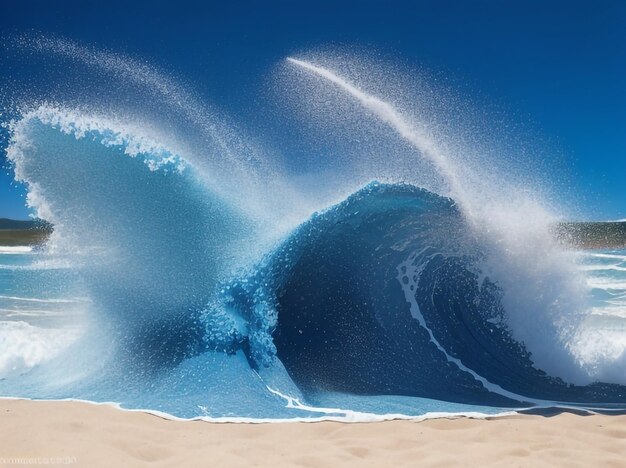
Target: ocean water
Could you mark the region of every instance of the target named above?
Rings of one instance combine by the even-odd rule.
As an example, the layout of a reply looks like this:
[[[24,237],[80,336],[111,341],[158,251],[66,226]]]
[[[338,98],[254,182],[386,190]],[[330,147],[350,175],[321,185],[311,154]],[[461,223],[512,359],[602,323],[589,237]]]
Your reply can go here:
[[[432,265],[416,273],[416,252],[387,272],[391,278],[377,278],[357,273],[341,278],[348,271],[362,271],[371,265],[337,264],[336,238],[326,246],[334,252],[316,261],[297,249],[315,249],[316,258],[320,253],[319,237],[312,242],[310,236],[326,236],[325,229],[312,233],[317,227],[305,226],[276,253],[279,271],[269,261],[253,277],[235,281],[220,292],[220,307],[230,313],[252,313],[268,284],[281,290],[281,297],[274,306],[287,316],[272,326],[274,339],[253,353],[248,346],[234,345],[236,332],[228,330],[230,338],[212,342],[160,370],[147,373],[138,371],[139,362],[121,365],[115,355],[102,355],[89,328],[94,301],[80,294],[81,282],[70,266],[57,263],[44,251],[0,247],[0,339],[3,351],[0,363],[0,386],[4,396],[83,400],[118,403],[129,409],[143,409],[183,418],[204,418],[217,421],[308,420],[374,421],[391,418],[436,417],[445,413],[481,416],[534,407],[564,406],[598,409],[623,409],[623,387],[597,384],[573,388],[534,369],[525,352],[501,334],[492,309],[474,309],[452,312],[449,305],[434,311],[420,305],[420,296],[434,302],[428,271],[443,268],[444,258],[430,252]],[[587,276],[590,309],[575,345],[582,358],[594,357],[592,367],[612,360],[618,373],[626,342],[626,250],[580,252],[578,268]],[[200,315],[206,335],[215,340],[215,330],[233,327],[224,317],[210,318],[204,310]],[[488,294],[484,286],[461,297],[444,290],[436,293],[447,301],[477,301],[476,295]],[[300,258],[287,278],[283,277],[284,254]],[[322,267],[307,262],[326,262],[336,276],[315,279]],[[360,288],[345,283],[366,281],[381,297],[364,294]],[[390,187],[397,207],[399,193],[422,196],[413,189]],[[346,305],[345,287],[360,298]],[[157,346],[149,352],[159,354],[172,351]],[[618,381],[624,374],[607,374],[606,379]],[[449,287],[460,287],[456,271]],[[351,210],[349,230],[358,224]],[[454,268],[456,256],[446,268]],[[421,281],[406,277],[417,274]],[[395,238],[390,247],[398,248]],[[239,326],[250,326],[243,319]],[[348,239],[347,249],[355,239]]]
[[[284,64],[309,93],[346,104],[358,125],[385,134],[407,154],[401,165],[366,159],[333,168],[288,168],[264,158],[205,120],[205,108],[156,72],[126,59],[55,40],[38,41],[34,49],[97,65],[99,72],[147,87],[144,91],[185,123],[164,129],[148,117],[58,103],[28,105],[7,125],[11,136],[6,152],[18,179],[27,185],[29,206],[56,227],[48,243],[35,249],[0,247],[0,395],[10,397],[89,400],[164,413],[174,417],[237,421],[330,419],[360,421],[453,414],[487,415],[535,407],[626,409],[626,251],[574,251],[553,238],[552,227],[559,218],[542,200],[540,192],[486,176],[479,161],[461,157],[401,103],[364,88],[335,69],[305,60],[290,59]]]

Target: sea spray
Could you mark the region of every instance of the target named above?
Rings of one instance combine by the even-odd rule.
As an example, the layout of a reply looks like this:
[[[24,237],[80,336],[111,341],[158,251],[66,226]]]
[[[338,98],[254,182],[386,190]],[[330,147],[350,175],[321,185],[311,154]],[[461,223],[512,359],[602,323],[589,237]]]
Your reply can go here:
[[[458,203],[476,235],[487,239],[492,251],[486,251],[482,270],[502,287],[505,292],[503,300],[507,313],[507,323],[516,338],[527,346],[537,366],[552,374],[573,382],[589,382],[590,378],[574,348],[574,337],[578,332],[586,306],[586,286],[583,276],[576,273],[576,255],[565,251],[553,238],[550,228],[557,219],[540,202],[524,193],[507,192],[500,186],[491,186],[478,176],[485,168],[470,168],[458,159],[452,159],[440,149],[435,141],[388,102],[363,91],[331,70],[303,60],[288,58],[289,62],[333,84],[360,102],[364,108],[386,123],[402,138],[412,145],[418,154],[433,162],[447,183],[446,193]]]
[[[146,61],[123,54],[78,43],[67,38],[51,37],[39,34],[23,34],[8,38],[7,44],[18,53],[28,54],[32,61],[51,61],[52,65],[46,73],[60,69],[63,83],[56,85],[60,90],[45,89],[41,98],[33,97],[35,90],[26,89],[25,95],[15,106],[16,120],[42,109],[56,108],[63,112],[97,117],[103,127],[130,128],[129,133],[141,136],[145,134],[158,135],[156,139],[173,153],[184,156],[186,162],[193,165],[200,178],[224,199],[237,206],[262,229],[265,247],[269,246],[317,209],[322,207],[317,199],[303,195],[285,171],[278,159],[267,154],[258,144],[199,96],[198,92]],[[67,72],[71,69],[76,79],[66,80]],[[87,120],[78,116],[79,121]]]
[[[455,167],[450,162],[446,156],[439,150],[431,137],[411,125],[391,104],[364,92],[328,69],[314,65],[308,62],[289,57],[288,61],[314,73],[336,85],[359,101],[363,106],[389,125],[403,138],[421,152],[424,156],[432,161],[449,184],[451,197],[461,203],[465,203],[467,196]],[[471,210],[471,204],[467,205],[466,210]]]
[[[95,401],[116,401],[128,408],[143,408],[184,417],[205,417],[213,420],[288,419],[318,420],[320,411],[328,418],[385,418],[391,415],[421,416],[430,412],[485,413],[562,401],[585,406],[625,403],[624,387],[603,383],[575,387],[559,379],[574,356],[563,343],[573,343],[560,330],[581,329],[567,314],[554,313],[567,303],[553,301],[566,291],[562,265],[569,265],[569,254],[556,250],[541,228],[553,219],[536,198],[522,196],[508,186],[499,192],[481,178],[481,165],[465,165],[440,144],[439,136],[406,115],[406,106],[371,96],[327,68],[344,94],[370,104],[367,110],[438,171],[442,196],[414,186],[424,166],[408,162],[385,172],[365,156],[346,168],[330,160],[301,166],[297,157],[286,170],[281,159],[254,148],[253,139],[232,131],[192,92],[153,67],[135,59],[61,40],[40,38],[22,39],[20,47],[62,64],[63,76],[97,78],[68,80],[52,100],[27,100],[10,128],[12,136],[8,151],[18,178],[28,185],[30,206],[56,226],[47,247],[32,253],[0,255],[0,299],[7,304],[0,321],[20,320],[29,325],[4,327],[9,330],[80,324],[77,334],[32,333],[39,340],[31,349],[20,345],[23,334],[13,333],[7,360],[21,368],[0,381],[0,394],[36,398],[80,398]],[[621,384],[620,367],[612,367],[619,345],[594,364],[586,379],[596,375]],[[534,323],[557,370],[549,372],[532,341],[520,345],[523,327]],[[575,369],[588,369],[579,357]],[[524,319],[523,306],[532,312]]]
[[[47,252],[58,257],[70,258],[91,303],[95,317],[93,327],[101,335],[105,328],[122,353],[132,355],[123,358],[140,366],[138,355],[153,361],[155,353],[163,355],[158,359],[168,359],[168,354],[184,353],[200,340],[194,330],[194,318],[208,301],[221,278],[227,275],[236,255],[245,255],[246,240],[241,233],[253,236],[254,228],[248,218],[202,182],[192,165],[151,136],[128,125],[120,126],[109,120],[56,108],[40,108],[15,125],[9,156],[16,168],[16,174],[29,188],[29,202],[36,212],[54,224],[55,230]]]

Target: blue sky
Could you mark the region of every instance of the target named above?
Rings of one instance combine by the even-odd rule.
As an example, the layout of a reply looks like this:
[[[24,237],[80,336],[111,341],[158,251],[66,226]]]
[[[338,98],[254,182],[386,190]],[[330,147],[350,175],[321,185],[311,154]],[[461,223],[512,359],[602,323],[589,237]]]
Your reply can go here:
[[[586,216],[595,219],[626,218],[626,89],[626,1],[565,2],[535,1],[404,1],[228,2],[145,1],[125,2],[0,0],[0,31],[4,35],[29,32],[58,35],[85,44],[140,57],[186,80],[238,119],[251,90],[250,80],[263,75],[277,62],[298,51],[336,44],[343,46],[372,47],[405,63],[446,75],[472,98],[484,96],[531,124],[560,149],[571,174],[573,189],[587,205]],[[28,213],[24,206],[23,190],[11,184],[11,176],[2,171],[0,178],[0,217],[25,218]],[[0,52],[0,83],[4,78]]]

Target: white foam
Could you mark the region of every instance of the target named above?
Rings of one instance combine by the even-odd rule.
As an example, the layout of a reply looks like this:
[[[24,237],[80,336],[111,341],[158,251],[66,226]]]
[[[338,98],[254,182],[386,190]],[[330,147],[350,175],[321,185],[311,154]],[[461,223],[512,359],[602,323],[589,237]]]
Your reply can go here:
[[[32,252],[33,248],[30,246],[0,246],[0,255],[3,254],[23,254]]]
[[[81,139],[91,133],[97,133],[101,144],[111,147],[121,147],[128,156],[135,157],[141,154],[149,154],[152,159],[145,161],[150,170],[154,171],[172,164],[177,170],[183,170],[187,161],[179,155],[184,153],[182,149],[171,142],[166,143],[158,136],[140,123],[125,121],[96,114],[89,114],[73,110],[65,107],[50,105],[43,105],[35,109],[25,113],[21,120],[13,123],[10,128],[12,135],[11,144],[7,151],[8,159],[15,164],[16,180],[29,181],[27,176],[22,172],[21,168],[32,144],[29,134],[29,126],[34,122],[40,122],[58,130],[63,133]]]
[[[611,305],[607,307],[593,307],[590,311],[591,315],[595,315],[609,317],[613,317],[626,318],[626,302],[608,301],[606,303]]]
[[[626,290],[626,281],[607,278],[591,277],[587,278],[587,283],[590,287],[595,288],[609,290]]]
[[[69,259],[57,258],[47,258],[45,259],[37,259],[29,264],[23,265],[14,265],[0,264],[0,270],[27,271],[59,270],[69,269],[75,266]],[[55,248],[56,246],[49,244],[47,248]]]
[[[0,313],[2,313],[2,318],[13,318],[13,317],[25,319],[29,317],[56,316],[65,315],[65,312],[54,311],[46,309],[16,309],[0,308]]]
[[[582,272],[583,271],[595,272],[610,271],[622,271],[626,272],[626,267],[624,267],[613,265],[590,265],[581,267]]]
[[[304,421],[309,422],[328,421],[352,423],[359,422],[379,422],[391,420],[411,420],[418,421],[449,417],[464,417],[482,419],[488,417],[492,417],[516,414],[516,412],[504,412],[493,415],[489,415],[484,413],[474,412],[447,413],[445,412],[429,412],[419,416],[414,416],[397,413],[378,414],[374,413],[354,411],[346,409],[325,407],[318,407],[304,404],[297,398],[284,394],[277,390],[267,386],[267,390],[285,400],[287,409],[288,408],[322,414],[326,415],[319,418],[300,418],[276,420],[276,422],[281,422]]]
[[[624,255],[613,254],[595,253],[589,253],[588,256],[593,257],[607,259],[614,259],[622,261],[626,261],[626,256]]]
[[[575,348],[581,363],[596,380],[626,384],[624,369],[626,369],[626,314],[621,318],[615,315],[619,312],[617,311],[609,317],[605,309],[599,313],[591,315],[588,320],[588,327],[580,332],[575,341]],[[603,324],[607,318],[611,318],[611,324]],[[594,323],[597,318],[601,319],[601,323]]]
[[[505,411],[492,414],[476,412],[430,412],[417,416],[413,416],[401,414],[380,414],[356,412],[338,409],[332,412],[339,412],[337,416],[278,418],[222,417],[199,416],[188,418],[183,418],[161,411],[149,409],[131,409],[122,407],[120,403],[114,402],[99,402],[88,400],[72,398],[62,399],[48,399],[44,400],[16,397],[3,396],[0,400],[20,400],[38,402],[73,402],[99,406],[108,406],[121,411],[143,413],[150,414],[168,420],[185,422],[200,421],[212,423],[231,424],[302,423],[334,422],[347,423],[359,423],[378,422],[394,420],[407,420],[418,422],[433,419],[454,418],[487,419],[513,416],[520,413],[516,411]],[[304,405],[294,398],[290,397],[268,387],[268,390],[287,401],[286,407],[304,410],[309,407],[313,412],[325,412],[326,408],[321,408]],[[359,417],[342,416],[343,413],[350,413]]]
[[[36,366],[56,356],[62,349],[75,340],[77,336],[76,330],[66,330],[35,327],[23,321],[0,321],[0,359],[0,379],[22,374]]]
[[[28,297],[12,296],[0,295],[0,299],[10,300],[15,301],[23,302],[46,303],[64,303],[62,304],[70,303],[74,303],[85,302],[89,300],[86,298],[38,298]]]

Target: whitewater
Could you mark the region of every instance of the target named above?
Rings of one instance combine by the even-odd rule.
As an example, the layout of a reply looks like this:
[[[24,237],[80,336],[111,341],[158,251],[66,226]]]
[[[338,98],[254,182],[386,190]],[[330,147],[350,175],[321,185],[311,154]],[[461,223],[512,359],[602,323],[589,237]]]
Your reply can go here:
[[[337,57],[286,58],[278,67],[278,83],[302,90],[302,117],[316,123],[342,118],[342,132],[369,132],[389,146],[404,148],[396,161],[383,164],[371,156],[294,164],[268,156],[227,125],[197,97],[154,68],[132,59],[58,39],[18,38],[17,47],[82,66],[86,75],[126,81],[127,92],[150,97],[146,108],[120,109],[62,99],[25,101],[5,124],[10,136],[6,151],[17,180],[25,184],[33,213],[55,226],[47,244],[34,248],[0,247],[0,396],[108,402],[176,417],[229,421],[337,420],[352,421],[432,417],[444,414],[490,415],[534,407],[573,406],[584,409],[623,410],[626,406],[626,250],[577,251],[556,238],[552,228],[560,218],[537,190],[516,190],[522,182],[500,183],[501,175],[487,176],[482,162],[449,142],[423,112],[414,112],[399,92],[385,95],[383,83],[368,84],[377,74],[343,71]],[[311,105],[318,99],[335,107],[334,117],[324,105]],[[149,107],[152,100],[162,116]]]

